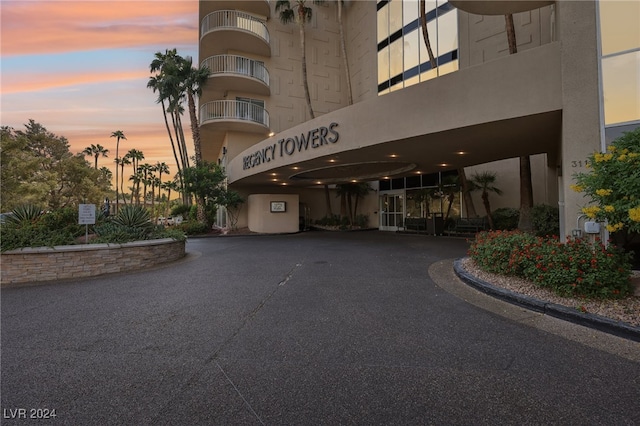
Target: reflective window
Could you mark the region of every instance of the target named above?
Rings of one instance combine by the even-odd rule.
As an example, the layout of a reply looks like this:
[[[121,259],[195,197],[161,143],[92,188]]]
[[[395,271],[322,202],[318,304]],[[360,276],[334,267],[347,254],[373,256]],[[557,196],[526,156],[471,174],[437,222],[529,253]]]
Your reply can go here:
[[[390,48],[386,47],[378,52],[378,85],[388,81],[390,79],[389,70],[389,49]]]
[[[602,57],[601,62],[605,125],[621,123],[640,120],[640,27],[637,20],[640,15],[640,2],[634,1],[625,1],[603,0],[599,1],[600,34]]]
[[[640,50],[634,52],[603,58],[602,63],[602,71],[604,98],[605,124],[621,123],[640,119]]]
[[[389,34],[392,34],[402,29],[403,25],[403,17],[402,19],[403,11],[403,0],[392,0],[388,3],[389,13]]]
[[[388,23],[389,19],[389,7],[386,6],[377,11],[377,22],[378,44],[382,41],[387,39],[389,35]]]
[[[400,89],[457,70],[459,65],[457,59],[458,43],[457,10],[446,1],[426,1],[427,26],[431,48],[438,66],[432,70],[419,19],[419,0],[391,0],[378,3],[378,93],[381,94]]]
[[[599,3],[602,49],[603,56],[638,48],[640,47],[640,26],[638,22],[640,18],[640,2],[636,1],[623,1],[601,0]]]

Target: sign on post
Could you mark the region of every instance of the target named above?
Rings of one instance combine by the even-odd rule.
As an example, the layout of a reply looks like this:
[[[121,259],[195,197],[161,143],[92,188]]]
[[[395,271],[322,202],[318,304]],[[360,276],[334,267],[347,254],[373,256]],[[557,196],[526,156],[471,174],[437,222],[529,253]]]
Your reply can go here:
[[[78,224],[82,225],[83,224],[87,225],[90,224],[95,224],[96,220],[96,204],[79,204],[79,219]]]

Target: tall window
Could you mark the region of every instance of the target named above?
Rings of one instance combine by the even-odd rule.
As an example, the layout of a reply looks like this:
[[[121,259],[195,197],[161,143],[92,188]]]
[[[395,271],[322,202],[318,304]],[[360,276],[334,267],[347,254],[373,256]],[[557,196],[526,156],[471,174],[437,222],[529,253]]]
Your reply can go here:
[[[601,1],[599,3],[602,62],[602,80],[604,100],[604,125],[611,125],[636,121],[640,121],[640,27],[637,20],[640,15],[640,2],[634,1]]]
[[[435,69],[432,69],[423,36],[419,18],[419,0],[382,0],[377,3],[378,57],[378,93],[384,94],[458,70],[458,43],[457,10],[446,0],[426,1],[427,25],[431,47],[438,65]]]

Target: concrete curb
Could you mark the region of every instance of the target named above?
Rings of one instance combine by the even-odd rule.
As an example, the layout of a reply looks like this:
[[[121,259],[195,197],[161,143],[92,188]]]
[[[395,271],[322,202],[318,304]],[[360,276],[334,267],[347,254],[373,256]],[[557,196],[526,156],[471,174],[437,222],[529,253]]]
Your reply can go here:
[[[461,259],[456,259],[453,265],[455,274],[465,283],[486,294],[505,301],[512,304],[518,305],[530,310],[538,312],[564,320],[591,328],[627,339],[640,342],[640,328],[632,326],[628,324],[589,313],[583,313],[574,309],[564,306],[539,300],[528,296],[519,294],[502,288],[497,287],[474,276],[468,273],[462,268]]]

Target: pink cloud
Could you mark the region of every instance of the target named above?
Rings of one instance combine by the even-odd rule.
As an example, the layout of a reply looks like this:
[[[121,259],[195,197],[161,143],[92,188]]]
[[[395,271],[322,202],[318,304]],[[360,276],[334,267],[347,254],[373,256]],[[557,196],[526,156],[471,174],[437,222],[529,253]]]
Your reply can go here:
[[[102,1],[2,1],[2,36],[1,47],[3,56],[48,53],[59,53],[75,51],[163,44],[170,45],[193,43],[197,40],[197,21],[193,18],[197,15],[198,1]]]
[[[31,92],[76,85],[98,83],[105,83],[136,79],[146,79],[150,75],[147,69],[141,70],[111,71],[98,73],[96,72],[89,73],[67,72],[63,74],[59,74],[36,72],[37,73],[28,72],[8,74],[3,77],[2,86],[3,94]]]

